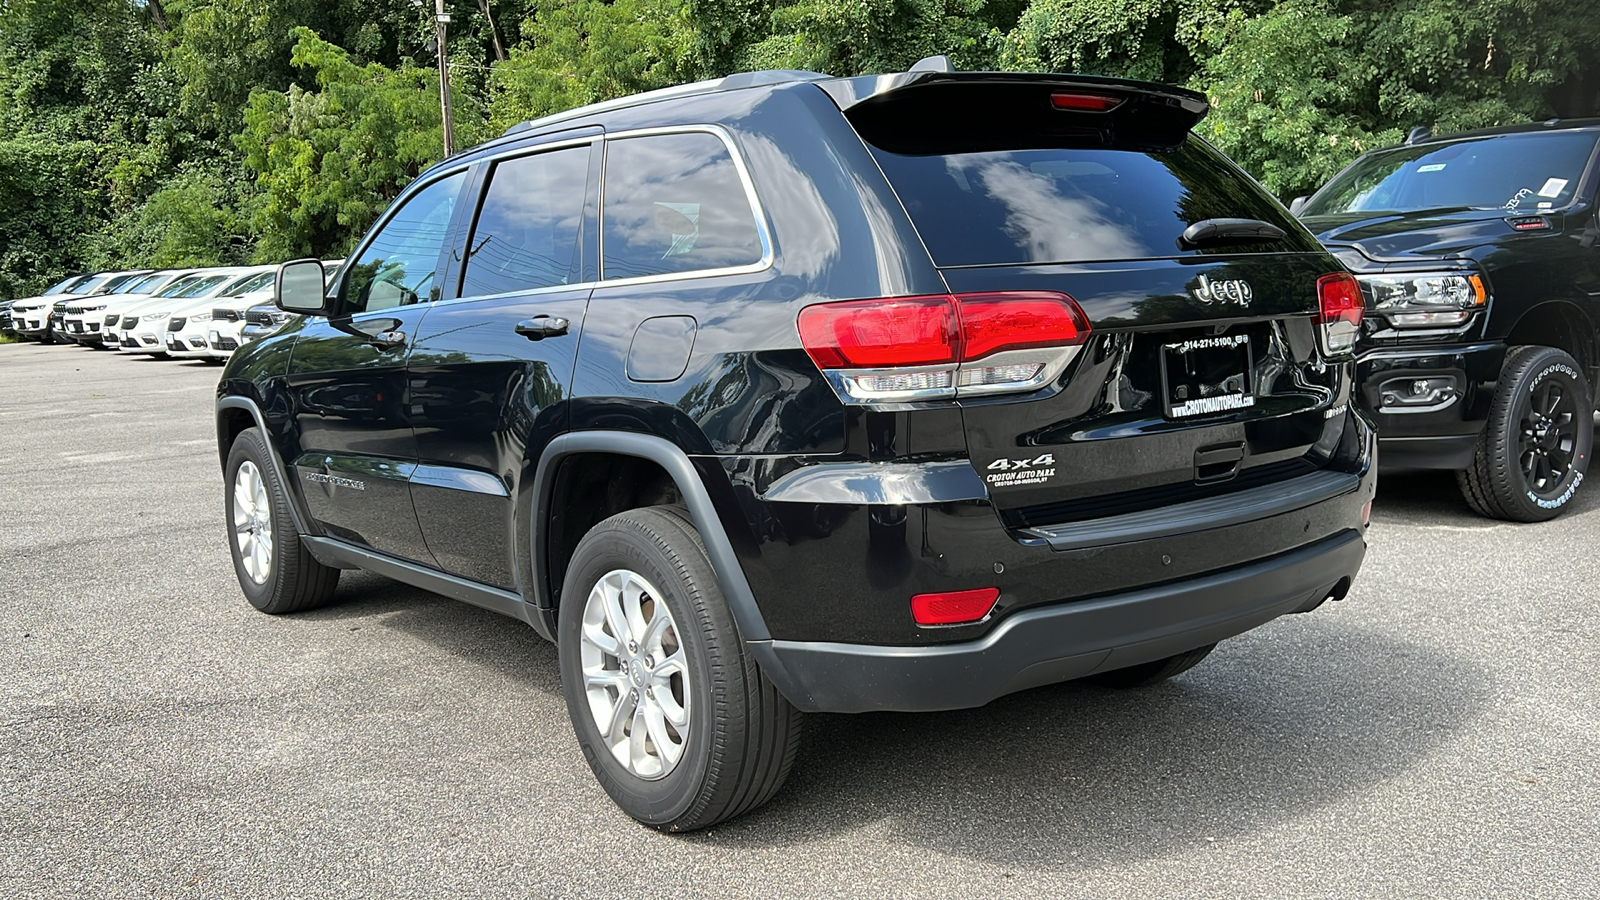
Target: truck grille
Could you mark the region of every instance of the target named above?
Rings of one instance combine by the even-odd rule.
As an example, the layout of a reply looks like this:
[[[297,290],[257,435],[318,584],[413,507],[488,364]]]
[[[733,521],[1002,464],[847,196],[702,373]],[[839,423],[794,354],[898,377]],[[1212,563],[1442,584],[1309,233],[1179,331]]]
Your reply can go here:
[[[175,317],[169,320],[167,328],[167,332],[179,332],[184,328],[187,318],[185,317]]]
[[[240,313],[233,309],[221,308],[217,308],[212,310],[213,321],[222,321],[233,322],[240,320]]]
[[[246,313],[245,318],[248,323],[257,325],[270,326],[272,322],[270,314],[265,311],[259,311],[251,310]]]
[[[123,327],[126,329],[131,329],[137,326],[138,322],[140,321],[140,317],[136,316],[130,316],[123,320]]]

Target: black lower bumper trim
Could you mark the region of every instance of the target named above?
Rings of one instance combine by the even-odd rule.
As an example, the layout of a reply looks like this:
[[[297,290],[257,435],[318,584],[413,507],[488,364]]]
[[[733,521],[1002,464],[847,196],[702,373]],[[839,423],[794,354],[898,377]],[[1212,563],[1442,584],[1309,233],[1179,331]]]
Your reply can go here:
[[[748,642],[767,676],[793,705],[809,712],[934,711],[976,707],[1013,692],[1159,659],[1240,634],[1279,616],[1312,608],[1358,573],[1367,547],[1362,533],[1351,529],[1267,560],[1183,582],[1101,598],[1027,610],[1011,616],[980,641],[930,646],[884,646],[774,640]]]
[[[1394,471],[1412,469],[1432,469],[1461,470],[1471,466],[1479,438],[1479,434],[1415,437],[1379,437],[1379,471]]]

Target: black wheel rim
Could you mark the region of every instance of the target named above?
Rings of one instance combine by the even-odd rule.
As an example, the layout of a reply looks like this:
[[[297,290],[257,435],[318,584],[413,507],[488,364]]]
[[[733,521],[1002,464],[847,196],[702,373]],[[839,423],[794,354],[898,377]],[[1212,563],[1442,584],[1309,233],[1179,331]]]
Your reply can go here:
[[[1550,499],[1560,494],[1571,476],[1578,435],[1576,392],[1557,378],[1548,378],[1532,391],[1520,423],[1519,462],[1527,489],[1540,499]]]

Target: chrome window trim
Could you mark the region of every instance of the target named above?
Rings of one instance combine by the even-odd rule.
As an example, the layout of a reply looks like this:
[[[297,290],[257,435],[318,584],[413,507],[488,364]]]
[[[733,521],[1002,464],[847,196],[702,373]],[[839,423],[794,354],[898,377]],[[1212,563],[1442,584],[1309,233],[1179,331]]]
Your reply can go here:
[[[612,141],[664,135],[705,133],[717,137],[727,150],[733,162],[751,209],[761,246],[761,257],[755,262],[736,266],[610,279],[605,278],[605,222],[608,151],[602,160],[598,223],[598,266],[601,278],[596,286],[626,286],[758,273],[770,269],[774,263],[775,253],[766,215],[744,159],[728,130],[722,126],[710,124],[691,124],[647,128],[605,134],[603,143],[608,150]]]

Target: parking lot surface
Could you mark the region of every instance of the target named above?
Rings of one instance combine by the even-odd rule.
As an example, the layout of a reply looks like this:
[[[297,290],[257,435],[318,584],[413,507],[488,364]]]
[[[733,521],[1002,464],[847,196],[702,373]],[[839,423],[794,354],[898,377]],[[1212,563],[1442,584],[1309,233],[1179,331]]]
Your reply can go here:
[[[524,624],[368,574],[347,572],[333,606],[281,619],[255,613],[241,597],[227,555],[212,407],[219,367],[27,344],[0,347],[0,895],[8,897],[246,896],[251,897],[1374,897],[1592,897],[1600,894],[1600,612],[1595,599],[1600,490],[1591,485],[1565,517],[1539,526],[1495,523],[1470,514],[1448,475],[1393,476],[1381,482],[1365,569],[1348,599],[1226,642],[1198,668],[1160,687],[1125,693],[1070,684],[1012,695],[979,710],[927,715],[813,716],[790,782],[771,804],[746,817],[688,837],[657,834],[624,817],[589,774],[566,718],[554,651]]]

